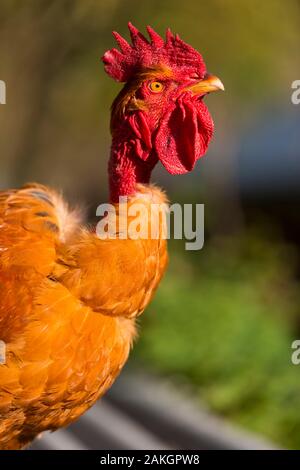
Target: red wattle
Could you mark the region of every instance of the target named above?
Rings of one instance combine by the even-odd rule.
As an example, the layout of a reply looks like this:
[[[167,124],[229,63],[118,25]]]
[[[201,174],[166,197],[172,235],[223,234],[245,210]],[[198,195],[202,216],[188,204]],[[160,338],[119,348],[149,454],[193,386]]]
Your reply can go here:
[[[188,93],[183,95],[174,103],[170,105],[169,109],[163,117],[160,123],[156,137],[154,146],[159,159],[170,174],[182,174],[192,170],[197,160],[205,154],[213,134],[213,121],[205,104],[200,100]]]

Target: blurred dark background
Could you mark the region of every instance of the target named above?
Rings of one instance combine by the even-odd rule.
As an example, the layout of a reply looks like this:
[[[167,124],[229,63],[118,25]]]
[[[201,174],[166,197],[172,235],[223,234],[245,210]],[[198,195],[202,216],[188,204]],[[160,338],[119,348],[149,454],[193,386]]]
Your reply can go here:
[[[112,29],[128,37],[127,24],[129,19],[144,32],[147,23],[163,34],[168,25],[203,54],[209,70],[220,77],[225,85],[226,93],[209,96],[206,101],[215,121],[215,137],[207,156],[201,160],[191,175],[173,177],[158,167],[153,179],[167,190],[172,202],[205,203],[206,237],[204,249],[198,252],[185,252],[184,242],[170,242],[170,268],[153,303],[140,321],[140,338],[132,355],[131,367],[171,377],[177,387],[191,387],[210,409],[248,429],[264,434],[283,446],[300,448],[300,369],[291,363],[291,342],[300,337],[300,220],[299,216],[300,140],[300,107],[291,103],[291,83],[300,77],[300,0],[272,0],[243,2],[239,0],[181,1],[88,0],[34,1],[1,0],[0,19],[0,77],[7,85],[7,105],[0,105],[0,184],[3,189],[36,180],[61,189],[73,204],[83,203],[91,219],[99,203],[107,199],[106,165],[109,153],[109,107],[120,87],[104,73],[100,58],[113,44]]]

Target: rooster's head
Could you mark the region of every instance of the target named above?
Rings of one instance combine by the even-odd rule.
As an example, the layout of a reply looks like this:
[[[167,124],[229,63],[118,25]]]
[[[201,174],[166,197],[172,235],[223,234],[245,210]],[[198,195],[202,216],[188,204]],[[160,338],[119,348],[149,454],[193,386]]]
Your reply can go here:
[[[131,146],[136,156],[151,165],[159,159],[167,170],[172,174],[182,174],[192,170],[197,160],[205,154],[213,133],[213,121],[203,100],[204,96],[210,92],[224,89],[222,82],[216,77],[207,73],[205,62],[200,54],[177,35],[173,35],[168,29],[165,41],[151,27],[147,27],[150,40],[147,39],[129,22],[132,45],[115,32],[113,34],[120,48],[114,48],[106,52],[103,57],[106,72],[117,81],[126,83],[113,103],[111,125],[113,137],[127,134],[127,144]]]

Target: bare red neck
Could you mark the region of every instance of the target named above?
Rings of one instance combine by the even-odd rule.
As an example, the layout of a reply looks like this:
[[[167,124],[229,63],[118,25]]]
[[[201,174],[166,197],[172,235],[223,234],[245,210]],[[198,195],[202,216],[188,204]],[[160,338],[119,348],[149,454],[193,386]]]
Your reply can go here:
[[[108,168],[109,178],[110,200],[112,202],[118,202],[120,196],[126,196],[133,195],[136,191],[136,184],[141,183],[145,184],[149,183],[152,171],[158,159],[154,152],[150,154],[146,161],[142,160],[137,154],[135,148],[135,143],[130,133],[120,133],[124,135],[114,135],[112,143],[111,152]]]

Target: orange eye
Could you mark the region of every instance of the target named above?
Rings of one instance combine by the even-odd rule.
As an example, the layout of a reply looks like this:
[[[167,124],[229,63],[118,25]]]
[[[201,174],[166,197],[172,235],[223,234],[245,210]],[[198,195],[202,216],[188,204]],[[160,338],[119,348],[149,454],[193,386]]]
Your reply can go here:
[[[162,83],[157,81],[154,81],[149,84],[149,86],[150,90],[154,93],[160,93],[163,89],[163,85]]]

